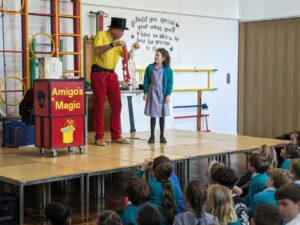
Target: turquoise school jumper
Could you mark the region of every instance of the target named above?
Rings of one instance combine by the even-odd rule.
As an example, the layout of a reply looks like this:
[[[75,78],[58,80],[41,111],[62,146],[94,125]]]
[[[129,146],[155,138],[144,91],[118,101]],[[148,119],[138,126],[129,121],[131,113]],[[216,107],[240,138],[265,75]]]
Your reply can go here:
[[[166,210],[163,203],[163,192],[162,183],[157,181],[157,180],[152,178],[148,180],[148,184],[150,185],[151,189],[151,198],[149,202],[153,204],[158,210],[161,213],[162,217],[161,225],[170,225],[171,223],[167,221],[167,215]],[[179,200],[178,194],[178,190],[175,184],[171,181],[172,188],[174,200],[174,204],[176,209],[177,209],[178,203],[178,198]],[[143,173],[143,171],[139,170],[138,169],[135,176],[142,177]]]
[[[251,208],[254,201],[254,195],[264,190],[266,186],[266,183],[268,179],[268,176],[266,172],[261,174],[257,173],[253,174],[251,178],[248,192],[246,196],[245,197],[245,202],[248,208]]]
[[[290,165],[291,159],[286,159],[281,163],[280,168],[281,168],[289,171],[290,169]]]
[[[268,204],[272,204],[277,206],[277,202],[275,198],[275,196],[276,188],[272,187],[270,187],[255,195],[254,196],[254,202],[251,206],[251,208],[248,208],[248,213],[251,218],[253,216],[256,209],[259,206],[266,203]]]
[[[239,219],[236,219],[238,220],[232,223],[228,223],[227,225],[241,225],[241,223]]]
[[[146,202],[139,205],[130,204],[122,211],[120,215],[122,222],[123,225],[137,225],[137,217],[139,210],[143,207],[147,205],[152,207],[155,208],[155,206],[147,202]]]

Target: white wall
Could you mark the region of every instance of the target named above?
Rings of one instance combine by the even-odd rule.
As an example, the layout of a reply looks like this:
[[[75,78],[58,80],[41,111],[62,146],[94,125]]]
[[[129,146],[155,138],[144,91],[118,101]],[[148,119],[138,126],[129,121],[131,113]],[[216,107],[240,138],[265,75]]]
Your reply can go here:
[[[83,35],[91,35],[95,33],[95,19],[88,16],[88,12],[102,10],[112,16],[121,16],[127,18],[127,23],[130,27],[130,21],[140,15],[157,17],[162,16],[176,20],[180,25],[178,33],[180,39],[171,55],[173,68],[217,68],[218,72],[213,73],[212,80],[212,87],[218,88],[218,91],[203,93],[203,98],[202,102],[209,104],[209,110],[203,113],[210,113],[209,122],[209,127],[213,132],[236,133],[237,119],[237,63],[238,41],[238,18],[239,8],[238,1],[229,0],[220,2],[221,1],[182,1],[178,0],[166,1],[163,5],[159,3],[160,1],[103,1],[102,5],[98,5],[93,1],[85,0],[83,6],[83,27],[90,28],[83,31]],[[175,74],[174,88],[206,86],[206,82],[199,78],[205,74]],[[141,96],[133,96],[134,112],[136,126],[137,130],[149,130],[149,125],[148,118],[143,115],[144,103]],[[173,93],[171,101],[173,105],[183,105],[196,104],[196,93]],[[143,44],[140,49],[136,54],[136,60],[137,68],[144,68],[153,61],[154,52],[145,50]],[[172,117],[168,117],[167,128],[174,128],[196,130],[196,119],[183,119],[174,121]],[[129,132],[129,123],[126,96],[123,99],[122,124],[122,128],[124,132]],[[196,114],[196,109],[175,109],[173,115],[191,115]],[[130,45],[133,41],[130,37],[134,32],[132,26],[131,29],[126,32],[123,39]],[[226,85],[226,73],[231,73],[231,83]],[[110,18],[105,19],[105,25],[109,25]]]
[[[240,3],[240,20],[243,21],[255,21],[264,20],[277,19],[288,18],[299,17],[300,15],[300,1],[298,0],[241,0]]]
[[[111,16],[125,17],[128,21],[128,27],[135,16],[149,16],[162,17],[176,20],[180,26],[176,31],[179,41],[174,43],[174,49],[171,53],[173,68],[215,68],[219,70],[212,75],[211,86],[218,89],[216,92],[204,92],[202,102],[209,104],[209,110],[204,112],[210,114],[209,121],[209,127],[213,132],[236,133],[237,123],[237,73],[238,51],[238,34],[239,0],[168,0],[162,1],[155,0],[151,1],[145,0],[136,1],[132,0],[118,1],[114,0],[83,0],[82,13],[83,35],[95,35],[95,19],[89,16],[89,11],[104,11]],[[205,86],[205,79],[200,78],[204,75],[196,74],[182,74],[175,74],[174,88],[189,87]],[[142,100],[142,96],[133,96],[135,122],[137,130],[149,130],[149,123],[143,112],[145,104]],[[136,54],[136,63],[138,68],[143,68],[153,61],[154,52],[147,50],[143,44],[141,48]],[[171,101],[173,105],[181,105],[196,104],[196,93],[173,93]],[[167,128],[175,128],[196,130],[196,119],[173,120],[170,116],[167,122]],[[16,29],[20,29],[19,20],[5,23],[6,30],[11,30],[7,47],[16,46],[20,48],[19,33],[13,33],[13,25],[17,25]],[[129,132],[129,123],[126,96],[123,96],[122,127],[124,132]],[[49,27],[47,22],[40,24],[31,19],[30,24],[30,32],[48,31]],[[175,109],[173,115],[187,115],[196,114],[196,109]],[[133,41],[130,35],[136,32],[133,28],[125,33],[124,39],[130,46]],[[11,61],[10,70],[13,71],[20,67],[20,60],[15,57]],[[32,10],[36,11],[47,10],[48,6],[37,4],[32,6]],[[62,12],[66,12],[71,8],[69,3],[63,3]],[[65,32],[69,32],[71,26],[67,23],[62,26]],[[226,83],[226,73],[231,73],[231,84]],[[73,63],[71,59],[65,59],[65,66]],[[110,17],[105,20],[105,25],[109,25]],[[116,70],[121,74],[120,64]],[[70,48],[71,44],[67,44],[65,48]],[[1,65],[0,72],[1,77],[3,69]],[[5,20],[10,20],[7,16]],[[3,64],[0,58],[0,63]]]
[[[96,0],[83,0],[83,5],[88,5],[103,6],[117,8],[123,8],[150,11],[156,11],[168,13],[178,13],[190,15],[204,16],[222,18],[239,19],[239,0],[183,0],[164,0],[163,2],[159,0],[151,0],[153,1],[145,0],[138,0],[140,1],[132,0],[122,0],[124,1],[116,0],[104,0],[100,1]]]

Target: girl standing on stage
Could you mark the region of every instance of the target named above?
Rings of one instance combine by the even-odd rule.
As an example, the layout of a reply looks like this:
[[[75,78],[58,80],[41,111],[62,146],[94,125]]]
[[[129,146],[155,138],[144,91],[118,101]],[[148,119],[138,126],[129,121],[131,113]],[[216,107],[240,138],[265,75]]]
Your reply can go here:
[[[170,97],[173,87],[173,72],[170,66],[170,56],[168,51],[163,48],[158,48],[155,53],[154,62],[147,67],[144,75],[144,96],[143,98],[146,102],[145,111],[145,115],[151,117],[150,121],[151,131],[151,135],[148,141],[150,144],[155,142],[155,138],[154,134],[156,121],[156,117],[159,117],[160,129],[160,143],[168,143],[164,135],[165,121],[165,116],[169,116],[170,112],[169,107]]]

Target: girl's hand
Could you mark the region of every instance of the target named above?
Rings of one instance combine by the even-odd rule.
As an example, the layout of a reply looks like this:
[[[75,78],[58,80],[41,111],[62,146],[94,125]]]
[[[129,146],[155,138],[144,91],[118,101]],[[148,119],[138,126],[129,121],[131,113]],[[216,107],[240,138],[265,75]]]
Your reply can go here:
[[[145,159],[141,167],[142,172],[143,171],[145,171],[149,170],[153,163],[153,159],[149,158]]]
[[[165,103],[169,103],[170,101],[170,96],[166,96],[165,99]]]
[[[243,190],[240,188],[236,186],[234,186],[232,190],[233,193],[239,196],[243,193]]]
[[[144,101],[147,101],[148,100],[148,96],[146,95],[144,95],[143,98]]]

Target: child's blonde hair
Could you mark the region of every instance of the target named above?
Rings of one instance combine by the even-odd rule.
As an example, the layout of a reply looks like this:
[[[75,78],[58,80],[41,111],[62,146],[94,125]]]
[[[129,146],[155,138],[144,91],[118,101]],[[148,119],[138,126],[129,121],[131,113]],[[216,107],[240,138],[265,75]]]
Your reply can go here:
[[[207,188],[208,197],[206,206],[208,212],[218,217],[219,220],[221,224],[224,224],[233,223],[238,219],[233,205],[232,194],[230,190],[228,188],[221,185],[212,185]]]
[[[292,175],[287,170],[279,168],[278,168],[271,170],[269,173],[269,178],[273,180],[273,184],[276,189],[280,188],[282,186],[285,184],[292,183]]]
[[[258,151],[264,159],[268,161],[269,163],[269,170],[274,169],[278,167],[278,160],[277,156],[276,151],[272,146],[262,145],[259,149]]]

